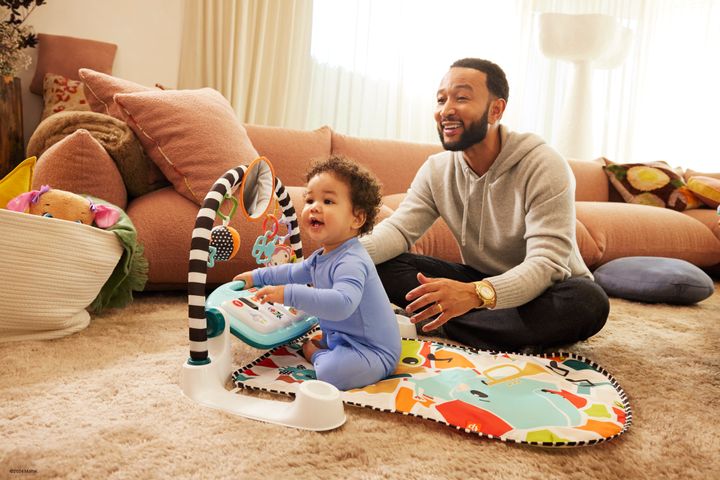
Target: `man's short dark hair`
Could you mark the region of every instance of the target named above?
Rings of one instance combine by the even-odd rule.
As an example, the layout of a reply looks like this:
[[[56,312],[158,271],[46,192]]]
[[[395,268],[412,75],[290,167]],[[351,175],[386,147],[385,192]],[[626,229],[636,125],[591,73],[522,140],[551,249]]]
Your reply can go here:
[[[509,95],[509,85],[504,71],[496,64],[487,60],[476,58],[464,58],[454,62],[450,68],[473,68],[486,74],[487,78],[486,82],[489,92],[496,97],[504,99],[507,103]]]

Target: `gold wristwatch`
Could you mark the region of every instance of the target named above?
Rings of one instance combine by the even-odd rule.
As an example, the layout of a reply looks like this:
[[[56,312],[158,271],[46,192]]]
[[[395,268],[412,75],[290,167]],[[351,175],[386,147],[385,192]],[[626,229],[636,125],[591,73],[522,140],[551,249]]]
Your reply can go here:
[[[477,296],[480,301],[480,306],[477,308],[494,308],[496,301],[496,296],[495,291],[492,285],[488,282],[484,280],[473,282],[475,287],[475,291]]]

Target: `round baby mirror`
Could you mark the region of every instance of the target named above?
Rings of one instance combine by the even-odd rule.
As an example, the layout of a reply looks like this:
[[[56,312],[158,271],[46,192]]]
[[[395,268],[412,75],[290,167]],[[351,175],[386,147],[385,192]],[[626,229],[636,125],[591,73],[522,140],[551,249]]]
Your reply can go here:
[[[239,196],[241,210],[247,219],[256,220],[263,218],[271,208],[274,197],[275,181],[274,170],[271,163],[264,157],[258,157],[249,164],[241,182]]]

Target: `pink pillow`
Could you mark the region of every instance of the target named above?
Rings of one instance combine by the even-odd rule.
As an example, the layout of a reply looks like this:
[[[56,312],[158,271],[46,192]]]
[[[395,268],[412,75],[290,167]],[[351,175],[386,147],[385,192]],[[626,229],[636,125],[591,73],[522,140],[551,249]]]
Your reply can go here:
[[[86,129],[78,129],[72,134],[51,146],[40,157],[36,165],[33,175],[32,189],[36,189],[45,184],[51,187],[83,195],[88,194],[105,200],[124,210],[127,206],[127,194],[123,181],[113,160],[100,143]]]
[[[199,205],[216,180],[228,170],[242,164],[247,164],[259,156],[245,130],[228,101],[218,92],[208,87],[197,90],[156,90],[115,95],[114,100],[122,110],[128,124],[142,143],[144,149],[179,193]]]
[[[118,93],[130,93],[155,90],[153,89],[131,81],[115,77],[86,68],[79,69],[78,75],[84,84],[85,95],[92,110],[99,113],[107,114],[124,121],[124,117],[120,109],[115,103],[113,99],[114,95]]]
[[[74,80],[79,80],[78,69],[85,67],[105,73],[112,74],[112,68],[117,48],[117,45],[109,43],[72,37],[44,34],[40,33],[38,37],[38,54],[36,71],[30,85],[30,91],[41,96],[43,92],[43,83],[46,73],[58,74]]]

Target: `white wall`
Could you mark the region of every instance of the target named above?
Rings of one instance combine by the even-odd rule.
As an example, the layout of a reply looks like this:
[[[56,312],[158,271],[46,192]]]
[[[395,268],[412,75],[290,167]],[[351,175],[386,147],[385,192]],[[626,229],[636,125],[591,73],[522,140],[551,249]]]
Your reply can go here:
[[[145,85],[152,86],[159,83],[169,88],[176,88],[179,66],[184,4],[183,0],[49,0],[47,4],[36,9],[29,18],[27,22],[36,32],[85,38],[117,44],[118,48],[114,62],[113,75]],[[34,74],[37,48],[28,50],[33,57],[33,64],[24,72],[19,75],[23,85],[24,134],[26,142],[38,124],[42,109],[42,98],[27,89]]]

